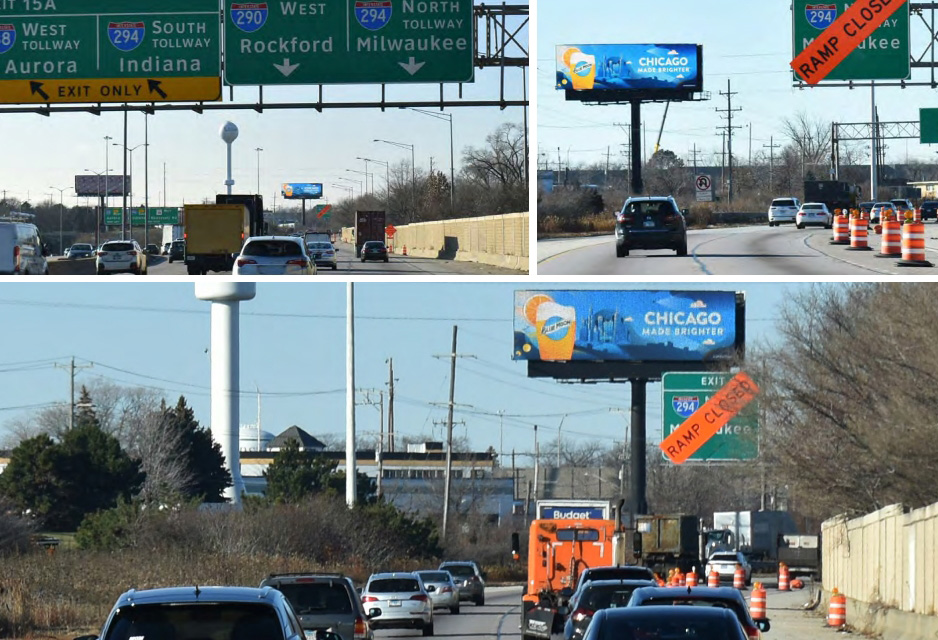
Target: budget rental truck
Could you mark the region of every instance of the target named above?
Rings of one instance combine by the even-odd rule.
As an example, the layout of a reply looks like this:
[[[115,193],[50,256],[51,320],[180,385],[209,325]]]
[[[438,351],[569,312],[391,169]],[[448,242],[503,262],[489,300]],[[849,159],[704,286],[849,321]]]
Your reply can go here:
[[[246,206],[242,204],[217,204],[213,205],[184,205],[185,217],[184,231],[186,244],[185,261],[188,275],[203,275],[211,271],[228,271],[232,269],[234,259],[240,252],[245,239],[251,234],[251,215]]]

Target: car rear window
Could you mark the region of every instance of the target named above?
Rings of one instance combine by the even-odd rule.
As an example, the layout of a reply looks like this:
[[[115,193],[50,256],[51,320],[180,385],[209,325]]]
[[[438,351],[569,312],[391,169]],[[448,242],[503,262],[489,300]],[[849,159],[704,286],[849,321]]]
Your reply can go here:
[[[450,574],[446,572],[422,572],[418,575],[426,582],[449,582],[451,579]]]
[[[814,205],[810,204],[802,206],[802,209],[807,211],[808,210],[823,210],[823,205],[814,204]]]
[[[122,251],[130,251],[134,249],[132,243],[126,242],[111,242],[103,245],[102,250],[105,251],[111,251],[115,252]]]
[[[636,202],[629,202],[624,213],[641,216],[650,215],[662,216],[676,213],[675,209],[669,201],[640,201]]]
[[[724,554],[716,553],[711,556],[710,561],[727,561],[736,562],[738,559],[735,554]]]
[[[80,244],[76,245],[73,245],[72,249],[79,250],[85,250],[90,251],[92,248],[90,244]]]
[[[590,569],[587,575],[588,580],[627,579],[649,580],[653,578],[652,572],[649,568],[643,567],[608,567]]]
[[[384,244],[383,242],[379,241],[370,241],[365,243],[364,247],[367,248],[383,248]]]
[[[400,578],[394,578],[392,579],[380,579],[371,582],[368,588],[368,592],[379,593],[415,592],[420,591],[420,586],[416,579]]]
[[[345,587],[335,582],[325,582],[321,583],[283,583],[276,586],[285,595],[298,614],[302,615],[326,612],[349,613],[353,611],[349,593]]]
[[[471,565],[447,565],[442,568],[449,572],[451,575],[464,578],[474,576],[475,572]]]
[[[104,640],[171,640],[182,637],[223,638],[230,640],[280,640],[284,638],[283,630],[276,613],[272,607],[253,603],[233,602],[229,603],[209,603],[157,605],[137,604],[131,607],[124,607],[119,610]]]
[[[672,640],[693,638],[695,640],[721,640],[738,637],[730,627],[725,619],[704,619],[681,616],[666,619],[655,616],[631,617],[626,620],[605,621],[598,636],[602,640],[642,640],[646,639],[663,640]]]
[[[795,202],[791,199],[777,199],[772,201],[772,206],[783,207],[794,207],[796,206]]]
[[[602,609],[623,607],[627,606],[634,590],[639,587],[633,586],[616,585],[618,586],[612,586],[588,587],[578,605],[594,611]]]
[[[283,240],[259,240],[247,242],[242,251],[243,255],[266,257],[295,256],[303,255],[300,246],[295,242]]]

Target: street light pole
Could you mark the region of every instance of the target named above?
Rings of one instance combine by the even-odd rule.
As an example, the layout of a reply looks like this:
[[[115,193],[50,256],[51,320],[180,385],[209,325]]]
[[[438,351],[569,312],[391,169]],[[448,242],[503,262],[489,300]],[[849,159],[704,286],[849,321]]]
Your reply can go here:
[[[60,230],[59,228],[60,253],[64,255],[63,226],[63,216],[64,212],[63,195],[64,191],[72,188],[73,187],[60,188],[51,186],[48,188],[58,190],[60,193]]]
[[[367,168],[367,162],[372,162],[385,165],[386,170],[386,206],[390,207],[389,194],[389,163],[384,161],[368,158],[357,157],[356,159],[362,160],[366,161],[366,170]],[[373,173],[372,175],[372,181],[373,179]],[[373,188],[373,181],[372,186]]]
[[[439,119],[448,120],[450,131],[450,157],[451,155],[450,170],[451,175],[450,184],[451,215],[455,215],[454,191],[455,187],[454,176],[454,156],[453,133],[453,121],[452,114],[444,113],[438,113],[411,107],[410,110]]]
[[[369,173],[350,169],[346,169],[346,171],[361,174],[363,174],[365,177],[364,183],[366,189],[367,188],[368,182]],[[373,183],[373,179],[372,177],[372,181]]]
[[[132,215],[133,203],[132,199],[133,177],[133,152],[138,148],[142,146],[147,146],[146,143],[142,143],[129,148],[119,143],[112,143],[113,146],[120,146],[124,147],[125,157],[128,152],[130,156],[129,169],[129,177],[131,178],[130,193],[130,210],[131,208],[130,220],[124,222],[129,222],[128,226],[131,240],[132,238]],[[124,191],[126,191],[126,184],[122,177],[122,182],[124,185]],[[126,215],[126,206],[125,208],[125,217]]]
[[[104,195],[104,199],[105,207],[108,201],[109,191],[109,141],[113,139],[111,136],[104,136],[104,140],[106,141],[106,157],[105,180]]]
[[[98,197],[99,197],[95,227],[95,250],[97,250],[100,244],[101,216],[103,215],[104,201],[104,197],[101,192],[99,187]],[[103,173],[89,169],[84,169],[84,171],[93,173],[99,177],[103,174]],[[101,181],[96,181],[99,186]]]
[[[415,156],[415,146],[412,144],[395,142],[381,139],[374,139],[373,142],[380,142],[392,145],[401,148],[410,149],[412,156],[412,207],[411,222],[415,221],[417,208],[416,189]]]
[[[263,151],[263,148],[258,147],[254,149],[257,153],[257,193],[260,194],[260,152]]]

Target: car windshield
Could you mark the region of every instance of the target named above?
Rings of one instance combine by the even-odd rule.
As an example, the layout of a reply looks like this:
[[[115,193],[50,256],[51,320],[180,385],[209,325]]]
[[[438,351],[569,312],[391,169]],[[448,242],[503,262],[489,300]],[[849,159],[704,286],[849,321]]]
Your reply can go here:
[[[416,592],[421,590],[417,579],[403,578],[392,578],[390,579],[380,579],[372,581],[368,587],[368,591],[372,593],[385,593]]]
[[[475,575],[475,572],[472,566],[468,565],[445,565],[444,569],[454,576],[462,578],[467,578]]]
[[[105,251],[111,251],[115,252],[124,251],[130,251],[134,249],[133,245],[128,242],[111,242],[103,245],[102,250]]]
[[[298,256],[302,255],[301,249],[298,243],[284,240],[255,240],[247,243],[242,250],[242,255],[265,257],[275,257]]]
[[[298,614],[311,614],[326,611],[340,613],[351,613],[353,609],[348,591],[340,584],[333,582],[324,582],[320,583],[285,583],[277,585],[277,589],[285,595]]]
[[[674,208],[669,201],[632,201],[627,204],[624,213],[641,216],[652,215],[662,216],[666,215],[675,214]]]
[[[282,640],[285,636],[275,611],[270,606],[239,602],[221,603],[168,604],[162,605],[137,604],[119,609],[105,640],[173,640],[180,637],[189,637],[197,632],[200,638],[224,638],[230,640]]]
[[[772,206],[781,207],[794,207],[796,206],[795,202],[791,199],[777,199],[772,202]]]
[[[449,574],[446,572],[422,572],[418,575],[426,582],[450,582],[451,579]]]

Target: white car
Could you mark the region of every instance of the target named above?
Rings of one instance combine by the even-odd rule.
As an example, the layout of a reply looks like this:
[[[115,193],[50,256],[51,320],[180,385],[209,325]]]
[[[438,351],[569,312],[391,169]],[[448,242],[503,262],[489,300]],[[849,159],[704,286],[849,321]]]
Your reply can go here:
[[[98,274],[118,272],[127,272],[140,275],[147,275],[147,256],[135,240],[113,240],[102,243],[97,252],[96,263],[96,270]]]
[[[460,614],[460,592],[452,576],[448,571],[433,570],[415,571],[415,573],[419,576],[425,587],[434,608],[448,608],[451,614]]]
[[[795,222],[796,215],[800,207],[800,202],[797,198],[791,197],[786,197],[782,198],[777,198],[773,200],[768,210],[768,216],[769,226],[777,226],[783,222]]]
[[[373,629],[420,629],[423,636],[434,636],[433,605],[421,579],[415,573],[396,572],[372,574],[361,593],[362,604],[369,614],[370,624]]]
[[[718,551],[711,554],[706,566],[706,575],[708,576],[713,571],[717,572],[721,582],[726,581],[733,583],[737,564],[741,566],[745,573],[745,583],[747,586],[751,584],[752,568],[742,552],[736,551]]]
[[[317,266],[323,266],[330,267],[334,270],[337,270],[337,250],[331,242],[325,241],[313,241],[307,243],[307,251]]]
[[[818,226],[822,226],[829,229],[833,227],[833,217],[826,204],[822,203],[804,203],[799,209],[796,215],[795,221],[797,229],[802,229],[809,225]]]
[[[248,239],[243,246],[240,255],[235,259],[232,271],[233,275],[249,276],[266,275],[315,275],[316,265],[307,253],[305,244],[301,238],[292,236],[256,236]]]

